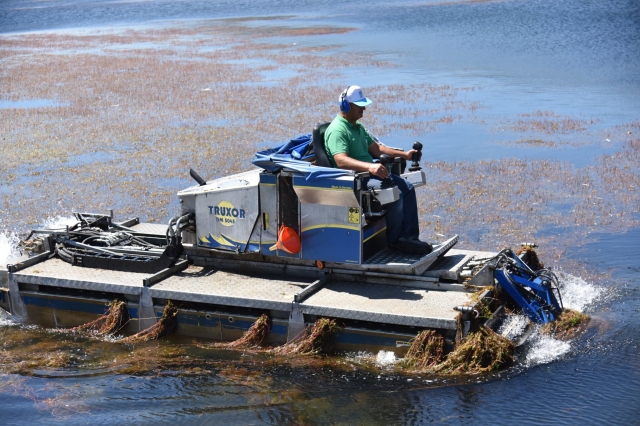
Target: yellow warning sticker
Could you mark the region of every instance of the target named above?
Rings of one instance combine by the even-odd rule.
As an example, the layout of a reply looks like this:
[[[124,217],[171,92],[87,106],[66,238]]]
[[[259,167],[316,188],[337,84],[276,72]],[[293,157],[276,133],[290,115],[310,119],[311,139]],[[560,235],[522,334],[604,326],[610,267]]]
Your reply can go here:
[[[360,208],[350,207],[348,211],[348,219],[349,223],[353,223],[358,224],[360,223]]]

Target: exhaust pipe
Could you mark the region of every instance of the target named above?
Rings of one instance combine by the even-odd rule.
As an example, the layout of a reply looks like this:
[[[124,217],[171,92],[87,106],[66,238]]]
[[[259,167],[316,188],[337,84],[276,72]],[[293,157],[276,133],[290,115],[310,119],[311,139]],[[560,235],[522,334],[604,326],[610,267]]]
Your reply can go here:
[[[190,176],[201,186],[206,185],[206,181],[192,169],[190,167]]]

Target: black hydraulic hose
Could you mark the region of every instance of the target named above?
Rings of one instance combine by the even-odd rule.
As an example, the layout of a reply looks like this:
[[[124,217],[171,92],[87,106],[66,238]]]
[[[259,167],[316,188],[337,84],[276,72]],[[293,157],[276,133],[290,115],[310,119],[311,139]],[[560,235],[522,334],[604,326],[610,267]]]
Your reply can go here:
[[[67,244],[71,246],[86,250],[88,251],[101,253],[111,255],[116,255],[118,254],[102,248],[88,245],[71,240],[64,240],[60,242],[63,244]]]
[[[170,237],[167,233],[167,242],[169,246],[172,242],[171,239],[175,239],[176,235],[176,231],[180,232],[179,229],[180,229],[180,225],[183,220],[187,220],[187,223],[193,214],[189,213],[184,215],[177,217],[179,216],[173,217],[169,223],[169,224],[167,232],[169,233],[170,231],[171,235]],[[174,230],[172,225],[174,224],[175,222],[175,230]]]
[[[181,216],[177,221],[175,225],[174,233],[174,237],[180,234],[180,226],[182,221],[185,216]]]
[[[174,216],[174,217],[170,219],[167,229],[166,233],[167,245],[170,245],[171,241],[171,237],[175,237],[175,234],[172,227],[175,222],[176,221],[181,217],[179,216]]]
[[[184,227],[188,226],[188,222],[191,217],[191,212],[180,217],[177,221],[175,226],[175,230],[177,233],[181,232],[182,229],[184,229]],[[184,219],[187,223],[183,226],[181,226],[181,224],[183,221]]]
[[[88,244],[88,240],[89,241],[99,238],[99,236],[97,235],[92,235],[94,236],[90,236],[83,240],[82,241],[83,244]]]
[[[189,217],[189,220],[184,223],[179,229],[178,231],[180,232],[189,227],[193,223]]]
[[[152,244],[140,238],[130,234],[126,232],[122,232],[129,238],[130,238],[130,241],[134,241],[140,245],[153,248],[159,248],[163,246]],[[95,235],[92,235],[88,237],[82,241],[83,244],[87,244],[90,241],[100,238],[102,236],[99,234]],[[107,247],[111,245],[107,244],[103,247]],[[121,232],[123,231],[118,231]]]
[[[134,230],[128,227],[120,225],[116,223],[112,222],[111,225],[112,227],[116,228],[121,229],[128,232],[135,232]]]
[[[545,278],[550,281],[552,285],[550,289],[554,290],[557,295],[558,301],[562,310],[563,308],[563,303],[561,293],[559,287],[559,281],[555,273],[550,270],[545,268],[540,270],[536,272],[536,277],[540,277]]]
[[[565,308],[564,307],[560,290],[558,287],[552,287],[552,290],[555,290],[560,307],[561,310]]]
[[[59,243],[60,244],[56,244],[55,249],[56,254],[64,261],[68,263],[73,264],[73,254],[66,249],[63,244]]]
[[[140,238],[132,235],[131,238],[131,240],[136,242],[139,244],[147,247],[158,248],[162,247],[163,246],[153,244],[143,240],[143,239]]]

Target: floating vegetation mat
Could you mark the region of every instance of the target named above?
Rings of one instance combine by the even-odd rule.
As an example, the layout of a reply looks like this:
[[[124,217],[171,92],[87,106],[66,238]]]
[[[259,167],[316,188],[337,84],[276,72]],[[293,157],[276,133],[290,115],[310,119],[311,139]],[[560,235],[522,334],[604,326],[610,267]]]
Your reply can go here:
[[[3,108],[0,129],[0,167],[7,189],[0,192],[0,208],[5,228],[21,227],[21,232],[42,220],[42,211],[55,216],[73,211],[101,211],[114,207],[119,215],[136,215],[143,221],[166,222],[179,206],[174,193],[192,184],[188,171],[190,167],[209,179],[248,170],[254,152],[264,147],[265,134],[274,144],[310,131],[317,122],[332,119],[338,111],[335,98],[345,87],[335,69],[390,69],[399,65],[378,60],[377,55],[359,52],[341,58],[341,46],[323,43],[323,36],[357,30],[340,26],[301,28],[281,16],[282,25],[255,25],[245,20],[213,20],[152,29],[121,29],[90,31],[90,36],[54,33],[18,34],[1,40],[0,56],[9,66],[0,67],[0,98],[9,102],[32,102],[35,87],[42,87],[37,94],[47,105]],[[381,137],[397,132],[420,136],[474,115],[477,104],[466,97],[474,88],[443,85],[418,84],[370,87],[371,93],[376,93],[377,113],[367,117],[367,128]],[[318,40],[309,45],[274,42],[271,38],[292,36]],[[243,94],[250,85],[252,96],[238,96],[231,106],[222,101],[230,91]],[[40,85],[42,74],[57,84]],[[290,99],[297,99],[295,108],[291,108]],[[230,140],[236,149],[229,149]]]
[[[77,332],[82,331],[90,331],[98,335],[106,336],[115,334],[123,328],[129,321],[129,315],[127,307],[124,301],[115,300],[110,303],[107,312],[97,319],[88,323],[73,328],[69,331]]]
[[[619,135],[623,141],[612,154],[604,154],[595,158],[593,164],[582,167],[552,159],[534,159],[506,158],[472,161],[427,161],[423,169],[427,177],[427,184],[418,189],[418,195],[422,232],[428,234],[459,235],[466,248],[482,250],[507,246],[517,241],[536,241],[545,247],[545,259],[550,263],[563,259],[563,267],[567,267],[566,251],[582,245],[592,232],[620,232],[638,227],[640,174],[638,170],[640,159],[640,139],[632,139],[633,135]],[[547,232],[551,229],[564,230],[557,233]]]
[[[174,331],[177,323],[176,317],[179,310],[169,301],[167,301],[162,316],[158,322],[152,326],[134,335],[118,340],[122,343],[131,344],[143,342],[151,340],[155,340],[161,337],[169,334]]]
[[[516,120],[505,123],[512,131],[519,132],[535,132],[541,134],[550,135],[569,134],[577,132],[583,132],[596,122],[596,119],[585,119],[560,115],[554,112],[537,110],[532,113],[520,114]]]
[[[477,374],[490,371],[494,371],[512,364],[514,357],[514,344],[509,340],[499,335],[488,328],[481,326],[477,330],[470,333],[455,350],[448,355],[444,362],[436,366],[432,370],[433,372],[449,374]]]
[[[330,353],[333,349],[335,341],[335,334],[344,329],[334,319],[321,318],[316,321],[312,327],[305,329],[305,333],[290,342],[280,347],[274,349],[273,352],[277,354],[287,355],[292,354],[308,355],[317,354],[325,354]]]
[[[420,369],[425,369],[433,367],[440,363],[444,356],[444,338],[433,330],[424,330],[418,334],[413,341],[411,346],[401,363],[402,366]]]
[[[556,320],[543,326],[541,330],[542,333],[553,335],[555,337],[563,340],[570,339],[576,336],[579,332],[583,330],[590,320],[589,316],[573,309],[564,308]]]
[[[271,322],[267,314],[262,314],[244,334],[241,338],[231,342],[217,343],[213,345],[214,347],[239,349],[244,348],[255,348],[260,346],[268,334],[271,328],[270,324]]]

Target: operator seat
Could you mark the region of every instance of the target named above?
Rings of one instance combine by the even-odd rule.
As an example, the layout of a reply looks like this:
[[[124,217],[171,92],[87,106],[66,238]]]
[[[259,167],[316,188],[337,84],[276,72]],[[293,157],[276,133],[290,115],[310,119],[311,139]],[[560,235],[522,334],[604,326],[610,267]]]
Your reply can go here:
[[[312,143],[316,161],[315,165],[322,167],[326,167],[331,168],[333,167],[326,153],[325,147],[325,143],[324,138],[326,130],[331,122],[321,122],[316,124],[312,132]]]
[[[394,201],[398,199],[399,195],[397,187],[393,184],[390,185],[394,188],[391,199],[386,198],[390,195],[387,190],[383,191],[386,195],[384,202],[378,198],[382,195],[379,190],[374,192],[370,191],[365,187],[361,189],[361,184],[367,185],[365,180],[364,184],[362,179],[368,177],[369,173],[360,173],[355,175],[359,182],[357,185],[357,197],[360,198],[360,192],[362,196],[361,204],[367,218],[380,217],[384,215],[385,211],[382,207],[382,203],[386,204]],[[316,124],[312,132],[312,146],[315,157],[315,165],[323,167],[334,168],[331,164],[325,149],[325,142],[324,138],[326,130],[332,122],[321,122]],[[386,189],[391,190],[391,188]]]

